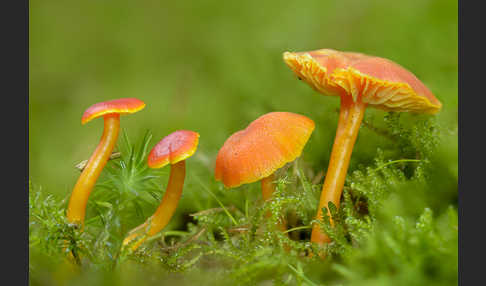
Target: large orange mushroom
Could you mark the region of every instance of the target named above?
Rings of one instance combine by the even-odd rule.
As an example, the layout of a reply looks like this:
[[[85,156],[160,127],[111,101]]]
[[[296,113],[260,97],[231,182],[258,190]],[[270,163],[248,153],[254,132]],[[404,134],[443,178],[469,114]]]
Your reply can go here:
[[[139,99],[133,98],[122,98],[94,104],[85,111],[81,121],[83,125],[92,120],[99,117],[103,117],[104,121],[104,130],[100,141],[97,147],[87,163],[78,180],[75,185],[70,198],[67,210],[67,218],[70,223],[77,224],[82,228],[84,223],[86,207],[89,196],[101,172],[108,160],[116,143],[118,137],[120,126],[120,115],[134,113],[139,111],[145,107],[145,103]]]
[[[298,77],[322,94],[339,96],[341,100],[339,119],[334,143],[325,180],[323,185],[316,217],[318,219],[322,219],[322,208],[327,206],[330,201],[338,207],[351,155],[364,114],[366,107],[374,107],[387,111],[410,112],[434,114],[440,110],[442,105],[434,96],[430,90],[413,74],[401,66],[387,59],[353,52],[343,52],[330,49],[322,49],[308,52],[285,52],[282,58]],[[322,245],[330,242],[329,238],[316,223],[312,229],[311,241]]]
[[[230,136],[219,151],[216,159],[215,174],[215,180],[222,181],[226,188],[234,188],[244,184],[261,181],[262,196],[264,201],[270,200],[275,190],[275,179],[274,172],[289,162],[293,161],[300,156],[303,149],[313,131],[315,126],[313,121],[305,116],[288,112],[272,112],[261,116],[255,120],[245,129],[237,132]],[[279,228],[285,230],[285,224],[279,224]],[[267,212],[267,216],[272,214]]]
[[[166,191],[160,204],[153,215],[147,219],[144,223],[131,230],[123,242],[123,246],[131,245],[132,250],[136,249],[148,238],[158,233],[168,224],[176,209],[182,193],[185,177],[185,160],[193,155],[196,151],[199,139],[199,135],[197,132],[185,130],[179,130],[168,135],[156,144],[148,155],[148,166],[151,168],[161,168],[169,164],[171,165],[170,175]]]

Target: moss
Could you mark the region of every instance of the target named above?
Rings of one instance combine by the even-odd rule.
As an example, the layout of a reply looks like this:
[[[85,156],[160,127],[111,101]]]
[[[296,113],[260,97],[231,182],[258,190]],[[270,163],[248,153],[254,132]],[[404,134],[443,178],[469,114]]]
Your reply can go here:
[[[121,242],[127,231],[144,220],[158,205],[166,178],[166,172],[148,169],[144,163],[152,136],[149,131],[134,145],[125,134],[120,145],[121,158],[109,162],[89,202],[89,214],[84,233],[67,224],[64,218],[65,201],[57,199],[31,187],[29,191],[29,246],[35,255],[31,255],[30,268],[32,285],[41,284],[44,278],[56,284],[57,279],[71,281],[88,281],[93,285],[116,283],[123,277],[127,282],[142,276],[146,285],[152,285],[150,281],[174,281],[185,286],[196,280],[218,282],[224,285],[262,285],[269,283],[276,285],[453,285],[457,283],[457,213],[455,205],[435,207],[426,205],[433,196],[430,175],[434,170],[434,157],[436,146],[440,145],[440,129],[432,118],[418,118],[410,125],[410,119],[403,120],[398,114],[390,113],[387,117],[383,136],[392,136],[396,143],[377,150],[371,164],[359,164],[347,177],[340,210],[330,203],[328,207],[336,225],[331,228],[328,215],[321,221],[315,221],[314,217],[321,186],[313,183],[305,174],[312,174],[308,164],[300,159],[279,171],[276,191],[273,200],[266,202],[261,201],[259,185],[251,184],[230,192],[222,189],[206,174],[188,177],[187,188],[209,201],[209,208],[184,207],[184,198],[176,216],[187,218],[174,223],[143,245],[134,253],[119,251]],[[328,254],[326,260],[305,256],[311,251],[317,251],[316,246],[309,243],[310,227],[313,222],[319,223],[332,239],[326,250]],[[78,267],[81,271],[63,278],[46,278],[43,273],[59,272],[70,252],[79,255]],[[285,235],[275,227],[283,217],[288,221],[289,235]],[[269,219],[263,216],[268,210],[273,214]],[[70,241],[68,248],[64,248],[65,241]]]

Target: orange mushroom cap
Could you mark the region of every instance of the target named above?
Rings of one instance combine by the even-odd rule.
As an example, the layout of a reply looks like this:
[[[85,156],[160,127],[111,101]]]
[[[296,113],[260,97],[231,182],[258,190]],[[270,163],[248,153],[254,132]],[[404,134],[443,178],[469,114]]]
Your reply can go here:
[[[342,52],[330,49],[322,49],[313,51],[292,53],[287,51],[283,55],[284,60],[297,76],[305,81],[316,90],[327,95],[351,96],[355,102],[360,98],[363,102],[380,109],[388,111],[404,111],[435,114],[441,109],[442,104],[424,84],[411,72],[390,60],[353,52]]]
[[[199,137],[199,133],[193,131],[183,130],[179,130],[170,134],[165,137],[154,146],[148,156],[148,166],[151,168],[161,168],[168,164],[175,164],[192,156],[197,149]]]
[[[134,113],[139,111],[145,107],[145,103],[139,99],[133,98],[123,98],[119,99],[111,100],[108,101],[97,103],[89,107],[84,113],[82,117],[82,125],[96,118],[109,114],[117,113],[120,114],[125,114]]]
[[[315,125],[312,119],[302,115],[288,112],[272,112],[261,116],[255,120],[245,129],[237,132],[230,136],[219,151],[217,156],[215,170],[215,179],[222,182],[226,187],[231,188],[239,186],[243,184],[255,182],[270,175],[287,163],[292,161],[299,157],[303,149],[314,129]]]

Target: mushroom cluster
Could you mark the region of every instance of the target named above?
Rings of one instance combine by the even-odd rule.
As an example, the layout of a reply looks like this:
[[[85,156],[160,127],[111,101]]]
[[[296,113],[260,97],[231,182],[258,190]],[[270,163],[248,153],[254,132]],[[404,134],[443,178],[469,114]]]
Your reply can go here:
[[[442,105],[428,88],[409,71],[397,64],[387,59],[351,52],[342,52],[330,49],[322,49],[308,52],[284,52],[283,57],[284,61],[298,77],[322,94],[340,96],[341,104],[337,130],[317,210],[316,219],[323,219],[322,209],[331,202],[338,207],[348,168],[351,155],[366,108],[373,107],[388,111],[411,112],[434,114],[440,110]],[[275,191],[275,172],[286,164],[293,161],[300,156],[315,127],[314,121],[306,116],[289,112],[271,112],[261,116],[252,122],[243,130],[237,131],[226,140],[218,153],[215,161],[214,176],[216,181],[221,181],[226,188],[234,188],[242,185],[260,181],[263,201],[270,202]],[[166,227],[172,218],[181,197],[186,172],[185,161],[195,153],[199,140],[199,133],[187,130],[178,130],[166,136],[156,144],[148,155],[147,163],[150,168],[161,168],[170,164],[170,177],[162,201],[152,216],[137,227],[128,232],[121,246],[135,250],[148,238],[155,235]],[[88,198],[100,174],[107,162],[115,146],[119,134],[120,115],[138,112],[145,107],[145,103],[136,98],[123,98],[94,104],[85,111],[82,118],[82,125],[98,117],[104,117],[104,130],[100,143],[88,161],[75,185],[70,198],[66,214],[69,222],[83,228]],[[311,242],[323,245],[330,242],[329,238],[320,228],[318,224],[312,226]],[[281,217],[277,228],[282,231],[286,231],[285,218]],[[269,211],[265,214],[268,218],[273,214]]]

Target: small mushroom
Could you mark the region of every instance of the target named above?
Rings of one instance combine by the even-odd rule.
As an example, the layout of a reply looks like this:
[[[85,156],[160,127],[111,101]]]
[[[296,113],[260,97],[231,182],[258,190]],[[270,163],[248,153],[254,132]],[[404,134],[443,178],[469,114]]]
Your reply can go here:
[[[130,231],[122,243],[124,247],[130,244],[132,251],[136,249],[149,237],[153,236],[162,230],[169,222],[175,211],[182,193],[185,176],[185,160],[193,155],[196,151],[199,139],[199,134],[193,131],[179,130],[168,135],[155,145],[148,156],[148,166],[151,168],[161,168],[169,164],[171,165],[170,175],[166,191],[160,204],[153,215],[142,224]]]
[[[330,49],[322,49],[308,52],[284,52],[283,57],[284,61],[294,72],[298,78],[303,80],[318,92],[327,95],[339,96],[341,100],[341,105],[337,130],[329,164],[322,190],[316,218],[322,220],[322,208],[328,206],[329,201],[338,207],[352,151],[367,106],[377,108],[387,111],[410,112],[434,114],[440,110],[442,105],[427,87],[410,72],[401,66],[387,59],[351,52],[342,52]],[[312,231],[311,241],[322,245],[330,242],[329,237],[315,224]]]
[[[139,99],[133,98],[122,98],[94,104],[85,111],[81,121],[83,125],[94,119],[102,116],[104,120],[104,130],[100,142],[92,155],[88,161],[73,189],[69,202],[67,210],[67,218],[70,223],[77,224],[82,228],[84,223],[86,207],[89,196],[101,172],[108,160],[116,143],[118,137],[120,126],[120,114],[128,114],[137,112],[145,107],[145,103]]]
[[[261,181],[263,201],[270,200],[275,189],[273,172],[299,157],[315,126],[313,121],[305,116],[288,112],[272,112],[261,116],[255,120],[245,129],[237,132],[230,136],[219,151],[216,159],[215,174],[216,181],[222,181],[226,188],[234,188],[244,184]],[[280,223],[279,228],[285,231],[285,225]],[[272,213],[267,213],[268,217]]]

